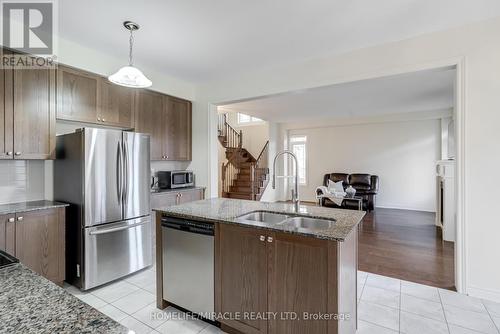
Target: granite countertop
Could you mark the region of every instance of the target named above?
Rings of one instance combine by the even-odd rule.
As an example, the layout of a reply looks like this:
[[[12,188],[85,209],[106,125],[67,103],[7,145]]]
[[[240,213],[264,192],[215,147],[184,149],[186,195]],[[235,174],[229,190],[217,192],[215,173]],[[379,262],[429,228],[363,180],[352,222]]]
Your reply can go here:
[[[311,206],[300,206],[299,211],[295,211],[294,205],[286,203],[274,203],[244,200],[221,198],[209,199],[156,209],[155,210],[174,217],[191,219],[208,222],[217,222],[247,226],[285,232],[329,240],[343,241],[361,221],[365,215],[365,212],[350,210]],[[300,232],[280,226],[256,222],[252,222],[246,221],[242,222],[236,220],[237,217],[254,211],[264,211],[277,213],[281,213],[292,216],[300,216],[336,220],[335,225],[325,230],[306,232]]]
[[[36,201],[31,201],[14,203],[4,204],[0,204],[0,214],[12,214],[20,212],[25,212],[29,211],[49,209],[69,206],[69,204],[59,202],[44,200],[38,200]]]
[[[172,192],[176,192],[193,190],[200,189],[206,189],[206,187],[200,186],[195,186],[193,187],[178,188],[170,189],[163,189],[153,190],[152,189],[151,194],[158,194]]]
[[[81,301],[60,287],[35,273],[21,264],[14,264],[0,269],[0,304],[2,308],[0,315],[0,333],[57,333],[61,334],[86,333],[129,333],[129,330],[95,309]]]

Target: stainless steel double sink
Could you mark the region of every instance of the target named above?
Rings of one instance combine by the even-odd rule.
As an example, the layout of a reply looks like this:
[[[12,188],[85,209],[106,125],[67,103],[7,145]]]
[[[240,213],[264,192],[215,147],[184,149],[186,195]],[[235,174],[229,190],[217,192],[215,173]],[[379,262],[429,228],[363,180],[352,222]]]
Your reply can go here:
[[[273,226],[285,230],[289,230],[301,232],[315,232],[329,229],[335,225],[335,220],[331,220],[297,216],[289,216],[284,214],[267,212],[265,211],[255,211],[235,218],[239,222],[245,222],[263,226]]]

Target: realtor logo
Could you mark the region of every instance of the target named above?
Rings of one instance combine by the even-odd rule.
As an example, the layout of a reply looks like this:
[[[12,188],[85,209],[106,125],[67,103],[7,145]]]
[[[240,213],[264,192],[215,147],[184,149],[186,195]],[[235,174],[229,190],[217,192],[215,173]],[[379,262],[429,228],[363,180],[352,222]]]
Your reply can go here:
[[[2,1],[2,30],[3,46],[25,53],[36,55],[54,55],[54,5],[53,1],[26,2],[16,1]]]

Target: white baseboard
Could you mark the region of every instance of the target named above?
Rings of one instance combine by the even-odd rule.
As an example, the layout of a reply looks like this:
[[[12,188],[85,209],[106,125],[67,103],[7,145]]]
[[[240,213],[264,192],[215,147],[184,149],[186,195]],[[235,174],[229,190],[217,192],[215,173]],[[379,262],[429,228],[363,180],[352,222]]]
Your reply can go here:
[[[467,288],[467,292],[469,296],[488,300],[495,302],[500,303],[500,291],[498,290],[485,289],[472,286],[468,286]]]
[[[436,213],[436,211],[435,210],[431,210],[424,208],[419,208],[402,206],[394,205],[376,205],[376,208],[391,209],[401,210],[418,211],[425,212]]]

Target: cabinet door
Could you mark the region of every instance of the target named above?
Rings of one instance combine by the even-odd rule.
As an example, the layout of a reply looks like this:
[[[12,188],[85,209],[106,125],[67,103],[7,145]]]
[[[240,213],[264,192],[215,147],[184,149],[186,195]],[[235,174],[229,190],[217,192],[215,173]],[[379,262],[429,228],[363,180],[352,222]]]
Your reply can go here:
[[[13,159],[13,82],[13,70],[0,68],[0,159]],[[0,55],[6,54],[6,55],[11,53],[0,48]]]
[[[58,106],[57,113],[57,118],[66,120],[93,123],[97,123],[98,101],[98,91],[99,77],[86,72],[70,68],[60,65],[57,71]]]
[[[180,161],[187,160],[191,160],[191,127],[192,123],[191,118],[191,102],[174,98],[168,97],[166,103],[166,109],[164,121],[165,137],[164,153],[168,160]]]
[[[15,250],[14,246],[15,240],[15,215],[11,214],[5,215],[0,215],[0,250],[4,251],[13,256],[15,256]]]
[[[200,200],[204,198],[204,190],[202,189],[194,189],[190,190],[184,191],[179,192],[180,196],[179,201],[180,204]]]
[[[328,277],[328,241],[282,233],[269,234],[273,239],[268,243],[269,251],[269,269],[268,284],[269,312],[294,311],[300,318],[305,311],[311,314],[318,313],[329,314],[328,303],[329,290]],[[324,320],[294,320],[270,319],[269,324],[269,333],[283,333],[298,334],[307,333],[328,334],[328,322]],[[335,289],[335,284],[332,284],[331,289]]]
[[[219,224],[218,251],[219,280],[216,284],[216,294],[219,301],[216,305],[216,312],[242,312],[267,312],[267,260],[265,234],[260,230],[229,225]],[[220,322],[245,333],[267,333],[267,321],[260,319],[256,320],[243,318],[232,320],[225,319]]]
[[[157,209],[178,204],[178,192],[167,192],[163,193],[153,193],[151,196],[151,208],[153,209]]]
[[[151,134],[151,140],[150,144],[151,152],[151,160],[163,160],[164,152],[163,154],[164,131],[162,126],[163,112],[163,96],[160,94],[148,91],[142,90],[137,95],[135,126],[135,132],[146,133]]]
[[[25,265],[34,271],[54,282],[61,284],[64,280],[65,262],[65,248],[64,209],[51,209],[47,210],[41,210],[22,213],[18,213],[16,219],[15,256]]]
[[[55,156],[55,141],[56,137],[55,130],[55,71],[50,69],[23,69],[14,71],[13,89],[14,95],[14,159],[53,159]]]
[[[124,128],[133,128],[134,116],[134,110],[135,97],[137,90],[130,88],[120,86],[110,83],[106,78],[101,78],[99,87],[100,97],[100,105],[98,117],[103,124],[116,126]]]

